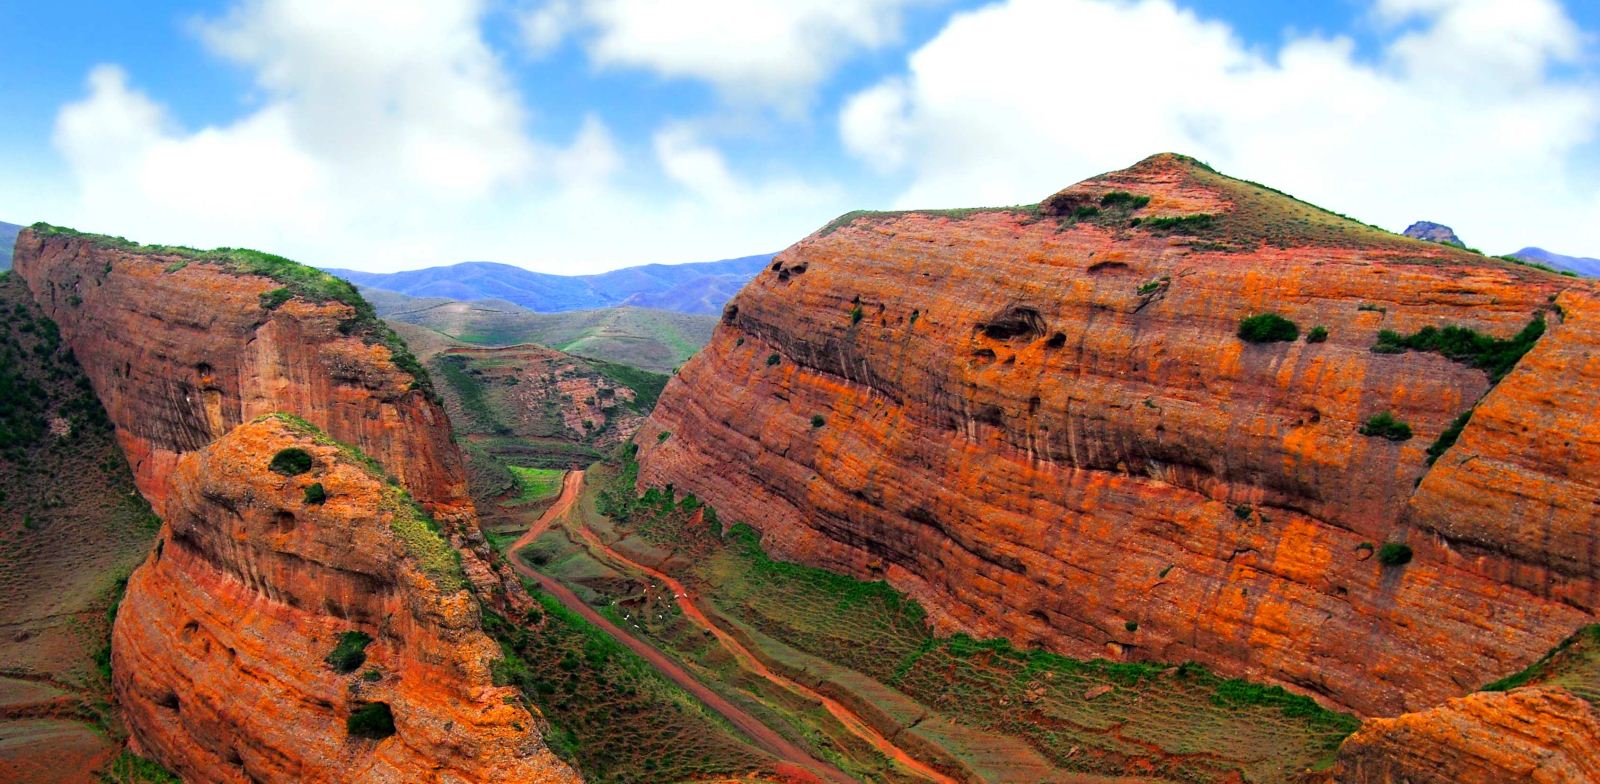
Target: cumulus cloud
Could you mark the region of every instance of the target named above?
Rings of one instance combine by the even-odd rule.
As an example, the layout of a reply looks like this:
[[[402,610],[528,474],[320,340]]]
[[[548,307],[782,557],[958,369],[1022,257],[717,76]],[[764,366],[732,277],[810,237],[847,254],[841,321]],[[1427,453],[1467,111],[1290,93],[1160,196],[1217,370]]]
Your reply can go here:
[[[551,0],[526,12],[522,24],[525,40],[535,52],[549,51],[557,39],[572,32],[583,35],[590,60],[602,67],[643,68],[665,77],[698,79],[712,84],[729,97],[797,110],[808,102],[814,89],[856,52],[881,48],[898,40],[904,9],[927,0],[704,0]]]
[[[839,200],[838,193],[783,180],[747,182],[738,176],[711,145],[677,128],[632,158],[598,115],[588,115],[567,141],[548,141],[531,133],[523,98],[479,30],[486,9],[479,0],[353,0],[332,4],[316,0],[244,0],[223,17],[194,24],[199,37],[213,53],[246,69],[256,84],[255,105],[233,121],[187,130],[118,66],[99,66],[88,75],[86,95],[58,112],[53,142],[73,173],[77,205],[55,219],[151,241],[261,247],[318,264],[392,269],[478,257],[532,264],[555,271],[586,271],[622,263],[759,252],[820,223],[819,200]],[[702,227],[729,214],[748,215],[749,222],[708,234]],[[615,231],[618,219],[627,219],[629,232]]]
[[[1600,189],[1591,171],[1600,125],[1600,90],[1592,79],[1562,75],[1578,68],[1586,40],[1555,0],[1377,0],[1371,14],[1383,40],[1377,57],[1364,58],[1347,38],[1294,37],[1272,52],[1246,46],[1226,24],[1207,20],[1166,0],[1010,0],[954,17],[941,33],[910,56],[907,71],[854,95],[840,111],[839,129],[847,150],[879,170],[906,178],[901,207],[1032,201],[1085,176],[1129,164],[1155,151],[1190,152],[1231,173],[1274,184],[1313,201],[1396,228],[1420,217],[1453,223],[1469,242],[1502,251],[1537,242],[1579,253],[1597,250],[1591,227],[1600,215]]]

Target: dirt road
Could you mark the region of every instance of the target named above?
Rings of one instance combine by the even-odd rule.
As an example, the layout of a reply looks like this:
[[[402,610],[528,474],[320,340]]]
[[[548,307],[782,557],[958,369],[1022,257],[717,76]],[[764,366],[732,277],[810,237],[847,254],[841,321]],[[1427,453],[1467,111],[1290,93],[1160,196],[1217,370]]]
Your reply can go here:
[[[521,549],[529,545],[569,511],[578,498],[583,483],[583,471],[570,471],[565,475],[560,497],[531,527],[508,548],[508,560],[517,572],[538,582],[542,589],[554,596],[566,607],[612,636],[747,735],[764,749],[786,762],[799,766],[828,781],[851,784],[855,781],[838,769],[814,757],[697,680],[674,661],[650,645],[627,632],[584,602],[573,592],[555,580],[534,570],[514,555]]]
[[[588,546],[627,568],[644,573],[667,585],[679,607],[691,621],[712,634],[743,668],[801,697],[820,704],[849,731],[901,765],[928,780],[942,784],[961,784],[958,780],[944,774],[913,757],[876,730],[847,706],[772,670],[736,638],[714,623],[693,600],[687,587],[670,575],[630,559],[606,545],[587,527],[577,527],[576,532]]]

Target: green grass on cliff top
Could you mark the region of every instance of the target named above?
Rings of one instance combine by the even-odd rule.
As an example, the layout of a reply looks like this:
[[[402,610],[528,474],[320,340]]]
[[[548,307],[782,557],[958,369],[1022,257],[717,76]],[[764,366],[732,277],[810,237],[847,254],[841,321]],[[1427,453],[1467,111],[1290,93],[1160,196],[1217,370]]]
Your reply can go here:
[[[353,284],[322,271],[276,255],[250,249],[228,247],[204,250],[181,246],[141,244],[124,238],[89,233],[41,222],[29,227],[37,236],[78,238],[98,246],[142,255],[177,258],[167,269],[174,272],[190,263],[202,263],[221,267],[236,274],[266,277],[282,285],[292,297],[316,303],[335,302],[349,306],[355,314],[339,326],[343,333],[360,337],[370,343],[380,343],[389,349],[393,363],[413,378],[413,388],[421,390],[431,398],[437,399],[429,376],[404,343],[377,315],[373,306],[364,299]],[[281,304],[283,295],[275,293],[275,303]]]
[[[1085,182],[1130,194],[1135,201],[1141,195],[1140,168],[1174,162],[1184,168],[1187,186],[1211,190],[1231,205],[1231,209],[1203,220],[1201,216],[1145,215],[1144,205],[1132,200],[1119,200],[1084,214],[1059,218],[1063,228],[1080,223],[1092,223],[1131,237],[1138,231],[1184,236],[1194,250],[1214,252],[1255,252],[1261,248],[1332,247],[1381,251],[1398,262],[1447,263],[1516,268],[1558,276],[1556,270],[1540,269],[1517,260],[1486,256],[1480,252],[1409,238],[1296,198],[1284,192],[1259,183],[1231,177],[1190,156],[1168,153],[1153,156],[1126,170],[1108,173]],[[1033,220],[1044,219],[1039,204],[1004,207],[885,211],[854,211],[836,218],[818,231],[817,236],[826,236],[861,219],[882,220],[909,215],[937,216],[959,220],[980,214],[1002,212],[1019,214]]]
[[[461,564],[460,555],[450,544],[436,521],[410,494],[391,479],[380,463],[356,447],[334,439],[312,423],[292,414],[277,412],[256,418],[255,422],[274,421],[284,424],[293,432],[320,444],[335,447],[344,460],[363,469],[370,477],[385,485],[382,494],[383,509],[391,513],[390,529],[401,541],[418,566],[442,591],[451,592],[468,587]]]

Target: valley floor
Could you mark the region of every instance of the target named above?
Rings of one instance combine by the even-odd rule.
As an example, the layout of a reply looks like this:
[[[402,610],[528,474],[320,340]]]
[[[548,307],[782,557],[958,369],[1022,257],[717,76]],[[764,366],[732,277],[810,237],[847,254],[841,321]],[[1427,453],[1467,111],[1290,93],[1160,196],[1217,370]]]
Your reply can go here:
[[[1218,678],[1198,668],[1080,662],[966,638],[936,638],[927,629],[919,607],[884,587],[767,559],[747,526],[722,529],[713,510],[654,491],[634,501],[630,466],[601,463],[589,471],[568,473],[559,500],[517,537],[502,533],[494,538],[516,568],[561,605],[619,640],[765,751],[824,780],[891,782],[998,782],[1293,781],[1328,763],[1333,749],[1356,726],[1353,719],[1276,690]],[[593,780],[616,780],[597,770],[583,770]],[[552,722],[562,717],[534,696]]]

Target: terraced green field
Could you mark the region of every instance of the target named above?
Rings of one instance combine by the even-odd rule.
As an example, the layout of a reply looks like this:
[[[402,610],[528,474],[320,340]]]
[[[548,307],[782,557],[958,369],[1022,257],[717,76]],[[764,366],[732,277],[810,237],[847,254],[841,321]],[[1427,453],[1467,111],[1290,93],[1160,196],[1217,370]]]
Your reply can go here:
[[[642,562],[656,562],[702,593],[731,626],[744,630],[774,664],[816,680],[820,670],[806,660],[825,662],[833,668],[823,681],[839,693],[871,694],[880,689],[900,696],[900,720],[913,725],[934,724],[923,737],[989,780],[1027,781],[1042,760],[1059,774],[1105,776],[1135,774],[1167,782],[1290,781],[1310,770],[1326,767],[1339,743],[1357,726],[1357,720],[1276,688],[1221,678],[1196,665],[1080,661],[1036,650],[1018,650],[1004,641],[934,636],[920,607],[882,583],[868,583],[767,557],[753,529],[738,524],[725,528],[692,498],[675,498],[654,490],[635,500],[631,494],[632,465],[592,469],[598,509],[616,522],[613,547]],[[694,661],[708,656],[678,625],[656,591],[618,585],[614,574],[571,577],[589,586],[600,601],[620,601],[641,630]],[[1013,766],[993,755],[996,737],[1024,749]]]

